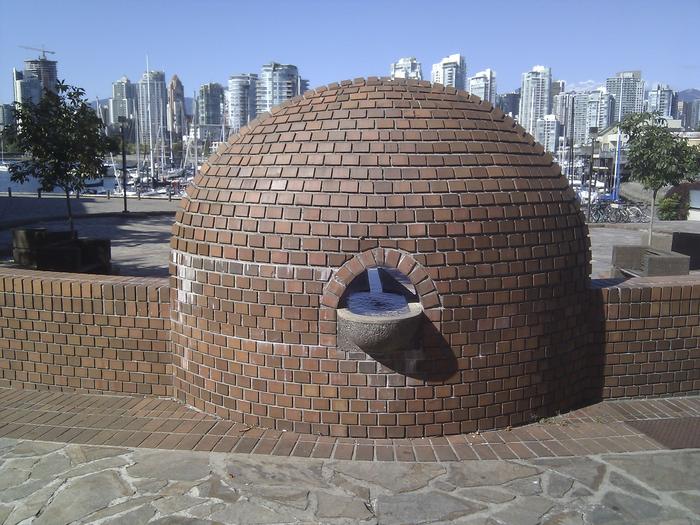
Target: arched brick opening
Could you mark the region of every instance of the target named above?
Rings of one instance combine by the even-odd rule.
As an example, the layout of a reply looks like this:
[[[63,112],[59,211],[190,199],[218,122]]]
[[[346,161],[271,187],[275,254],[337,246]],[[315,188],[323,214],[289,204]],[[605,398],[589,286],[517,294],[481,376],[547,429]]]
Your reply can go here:
[[[408,278],[413,286],[427,316],[433,323],[438,323],[441,304],[436,285],[425,268],[409,253],[394,249],[384,248],[376,248],[358,254],[348,261],[335,271],[324,288],[320,304],[323,309],[336,309],[347,287],[360,275],[369,268],[383,266],[396,269]]]

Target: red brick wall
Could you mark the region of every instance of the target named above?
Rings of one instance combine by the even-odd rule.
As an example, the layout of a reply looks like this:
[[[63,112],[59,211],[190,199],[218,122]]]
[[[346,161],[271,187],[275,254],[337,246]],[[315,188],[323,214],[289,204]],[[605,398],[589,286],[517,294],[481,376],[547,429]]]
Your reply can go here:
[[[172,395],[171,354],[169,350],[169,299],[167,279],[87,275],[8,269],[0,269],[0,386],[101,392]]]
[[[596,291],[602,301],[605,323],[603,328],[602,349],[602,398],[611,398],[700,393],[700,276],[682,277],[655,277],[630,279],[619,285]]]
[[[168,288],[164,279],[94,276],[4,269],[0,271],[0,386],[103,392],[173,395],[170,348]],[[577,329],[570,325],[559,330],[564,339],[577,331],[586,345],[572,345],[570,353],[552,354],[543,337],[533,341],[524,365],[534,375],[559,372],[559,382],[548,384],[562,406],[575,402],[608,398],[700,394],[700,278],[692,277],[635,278],[617,285],[592,289],[585,304],[590,316],[580,315]],[[426,409],[448,406],[450,397],[440,397],[444,391],[463,388],[470,392],[493,383],[512,390],[507,394],[515,398],[524,387],[504,379],[500,384],[482,380],[489,374],[500,375],[506,371],[487,357],[480,368],[478,358],[465,362],[474,366],[474,381],[462,385],[427,383],[386,370],[369,357],[345,356],[337,350],[314,347],[279,345],[260,346],[259,357],[242,351],[224,350],[221,357],[197,365],[223,368],[217,382],[203,382],[201,395],[226,403],[220,384],[241,390],[242,398],[251,404],[271,402],[270,413],[275,414],[275,402],[288,403],[304,417],[303,406],[322,419],[310,429],[347,429],[349,434],[359,434],[364,426],[368,435],[410,435],[421,418],[438,417],[440,410],[426,417]],[[393,250],[376,251],[347,266],[357,273],[370,264],[380,263],[405,269],[420,291],[429,318],[440,319],[431,298],[435,285],[419,264]],[[469,399],[473,406],[453,408],[466,416],[503,410],[498,392],[484,396],[474,393]],[[320,334],[335,331],[332,292],[343,293],[336,280],[329,282],[322,297]],[[282,388],[278,397],[260,397],[256,403],[244,392],[263,380],[272,393]],[[496,359],[507,361],[516,360],[523,354],[511,352]],[[411,414],[392,410],[396,406],[424,410]],[[232,361],[248,377],[231,375]],[[282,371],[264,369],[265,362],[277,364]],[[335,276],[350,282],[353,276],[342,271]],[[370,413],[370,409],[389,407],[386,413]],[[274,421],[260,417],[259,424],[274,425]],[[299,380],[297,397],[290,385]],[[583,387],[589,388],[586,397],[577,392]],[[245,420],[233,411],[225,415]],[[352,408],[368,410],[353,415]],[[591,338],[580,335],[582,326]],[[496,427],[507,421],[495,420]],[[304,425],[291,425],[301,431]]]
[[[173,229],[170,286],[162,280],[9,271],[0,274],[1,384],[171,395],[199,409],[253,425],[307,433],[376,438],[397,438],[461,433],[520,424],[601,398],[698,392],[698,283],[692,279],[633,281],[606,289],[590,289],[589,234],[573,192],[550,156],[509,117],[473,96],[427,82],[363,79],[325,86],[280,106],[235,137],[208,160],[187,191]],[[336,316],[340,298],[356,276],[372,265],[396,268],[411,280],[425,312],[421,345],[382,360],[338,342]]]
[[[392,82],[370,79],[331,85],[280,106],[241,133],[209,159],[188,191],[174,228],[172,268],[174,384],[178,398],[205,411],[249,423],[302,432],[382,438],[450,434],[518,424],[579,404],[588,389],[585,362],[589,259],[586,228],[573,193],[548,154],[511,119],[475,97],[426,82]],[[402,355],[388,364],[337,345],[334,295],[337,299],[356,273],[378,258],[410,275],[429,317],[422,351]]]

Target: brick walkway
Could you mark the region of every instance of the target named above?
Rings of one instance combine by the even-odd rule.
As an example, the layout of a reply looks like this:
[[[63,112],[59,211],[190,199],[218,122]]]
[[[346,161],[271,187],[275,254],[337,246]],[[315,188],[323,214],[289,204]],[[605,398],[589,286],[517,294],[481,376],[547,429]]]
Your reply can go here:
[[[424,462],[487,459],[520,459],[658,450],[668,448],[628,422],[655,420],[700,419],[700,397],[686,397],[645,400],[608,401],[518,428],[474,434],[432,438],[383,440],[339,438],[308,435],[257,428],[220,420],[193,410],[171,399],[100,395],[26,390],[0,389],[0,437],[84,444],[183,450],[247,453],[283,456],[388,461],[415,461]],[[678,428],[694,428],[687,425]]]

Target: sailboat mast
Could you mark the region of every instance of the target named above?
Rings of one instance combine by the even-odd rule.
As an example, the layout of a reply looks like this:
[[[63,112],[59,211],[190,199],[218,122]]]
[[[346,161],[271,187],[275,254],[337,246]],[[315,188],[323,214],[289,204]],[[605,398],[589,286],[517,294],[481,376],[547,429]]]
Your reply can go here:
[[[198,163],[198,142],[197,125],[198,111],[197,94],[195,90],[194,98],[193,131],[194,155],[194,174],[197,175]]]
[[[174,165],[173,150],[172,125],[172,123],[169,127],[169,145],[170,159],[170,163],[171,167]]]
[[[115,178],[118,178],[118,170],[117,170],[113,154],[114,153],[110,152],[110,157],[113,171]],[[102,120],[102,113],[100,107],[100,101],[99,97],[96,97],[96,105],[99,118]],[[103,120],[103,131],[105,136],[108,136],[108,129],[107,125]]]
[[[155,174],[153,150],[153,125],[151,111],[151,98],[150,94],[151,76],[148,57],[146,55],[147,75],[147,114],[149,138],[149,150],[150,170],[151,180],[155,179]]]
[[[161,178],[163,177],[165,165],[165,144],[162,113],[161,106],[159,104],[158,111],[159,133],[159,140],[157,141],[160,148],[160,154],[161,158],[160,165],[160,172]]]
[[[141,130],[140,121],[140,115],[139,108],[137,107],[135,108],[136,132],[136,155],[137,159],[136,168],[136,179],[137,183],[140,183],[140,166],[141,162],[140,155]]]

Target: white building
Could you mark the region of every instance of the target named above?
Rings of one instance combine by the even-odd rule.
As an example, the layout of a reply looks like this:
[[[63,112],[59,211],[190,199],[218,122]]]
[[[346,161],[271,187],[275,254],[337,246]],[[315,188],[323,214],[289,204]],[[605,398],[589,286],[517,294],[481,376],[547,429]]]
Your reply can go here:
[[[602,89],[596,91],[577,93],[575,94],[573,132],[574,144],[579,145],[583,145],[587,144],[590,138],[590,128],[595,127],[601,130],[607,127],[613,123],[613,114],[614,102],[613,98]]]
[[[468,87],[468,91],[484,100],[494,104],[496,103],[496,73],[490,69],[486,69],[486,70],[478,72],[473,76],[469,78]]]
[[[536,140],[544,147],[545,151],[552,153],[556,152],[561,131],[560,123],[559,122],[554,114],[547,114],[537,120],[535,134]]]
[[[272,62],[263,66],[260,74],[256,82],[256,114],[259,115],[268,111],[275,106],[306,91],[308,87],[308,81],[300,77],[297,66],[289,64],[281,64]]]
[[[30,102],[36,104],[39,102],[42,96],[42,84],[40,79],[34,73],[13,69],[13,81],[14,101],[17,103],[23,103]]]
[[[44,90],[56,92],[57,82],[57,62],[46,59],[45,51],[42,56],[36,59],[24,60],[24,69],[21,71],[13,68],[13,83],[14,101],[18,103],[27,102],[38,103],[43,95]]]
[[[656,84],[653,89],[648,92],[647,111],[652,112],[660,112],[661,115],[665,117],[670,117],[675,116],[676,94],[668,85]]]
[[[408,79],[422,80],[422,72],[421,63],[414,57],[404,57],[406,58],[401,58],[396,62],[391,64],[391,68],[390,75],[391,79],[399,78]]]
[[[530,71],[522,74],[521,93],[519,112],[519,123],[525,128],[528,133],[534,134],[537,122],[537,120],[551,113],[551,86],[552,80],[550,68],[538,65]]]
[[[256,117],[256,86],[258,78],[257,74],[250,73],[246,74],[233,75],[229,78],[228,85],[227,121],[232,132],[236,133]]]
[[[607,127],[612,123],[613,117],[614,100],[612,96],[607,93],[601,88],[588,94],[588,127],[596,127],[600,130]]]
[[[466,86],[466,75],[467,69],[465,61],[461,54],[453,54],[443,58],[438,64],[433,64],[432,69],[431,81],[434,83],[439,83],[447,86],[451,86],[457,89],[464,90]]]
[[[141,143],[147,143],[151,140],[155,143],[164,136],[164,132],[167,128],[167,91],[164,72],[160,71],[146,71],[139,81],[137,89],[138,95],[140,138]]]
[[[125,76],[112,83],[112,97],[108,100],[109,114],[109,123],[113,125],[117,124],[119,117],[124,117],[128,119],[135,118],[138,99],[137,90],[137,86],[131,83],[128,78]]]
[[[572,122],[572,112],[575,94],[574,92],[563,92],[553,96],[552,111],[562,126],[562,135],[567,135],[567,130],[571,132]]]
[[[624,71],[616,74],[616,76],[607,79],[605,87],[606,91],[614,98],[614,105],[613,122],[622,122],[627,115],[642,112],[644,107],[644,82],[641,76],[641,71]]]

